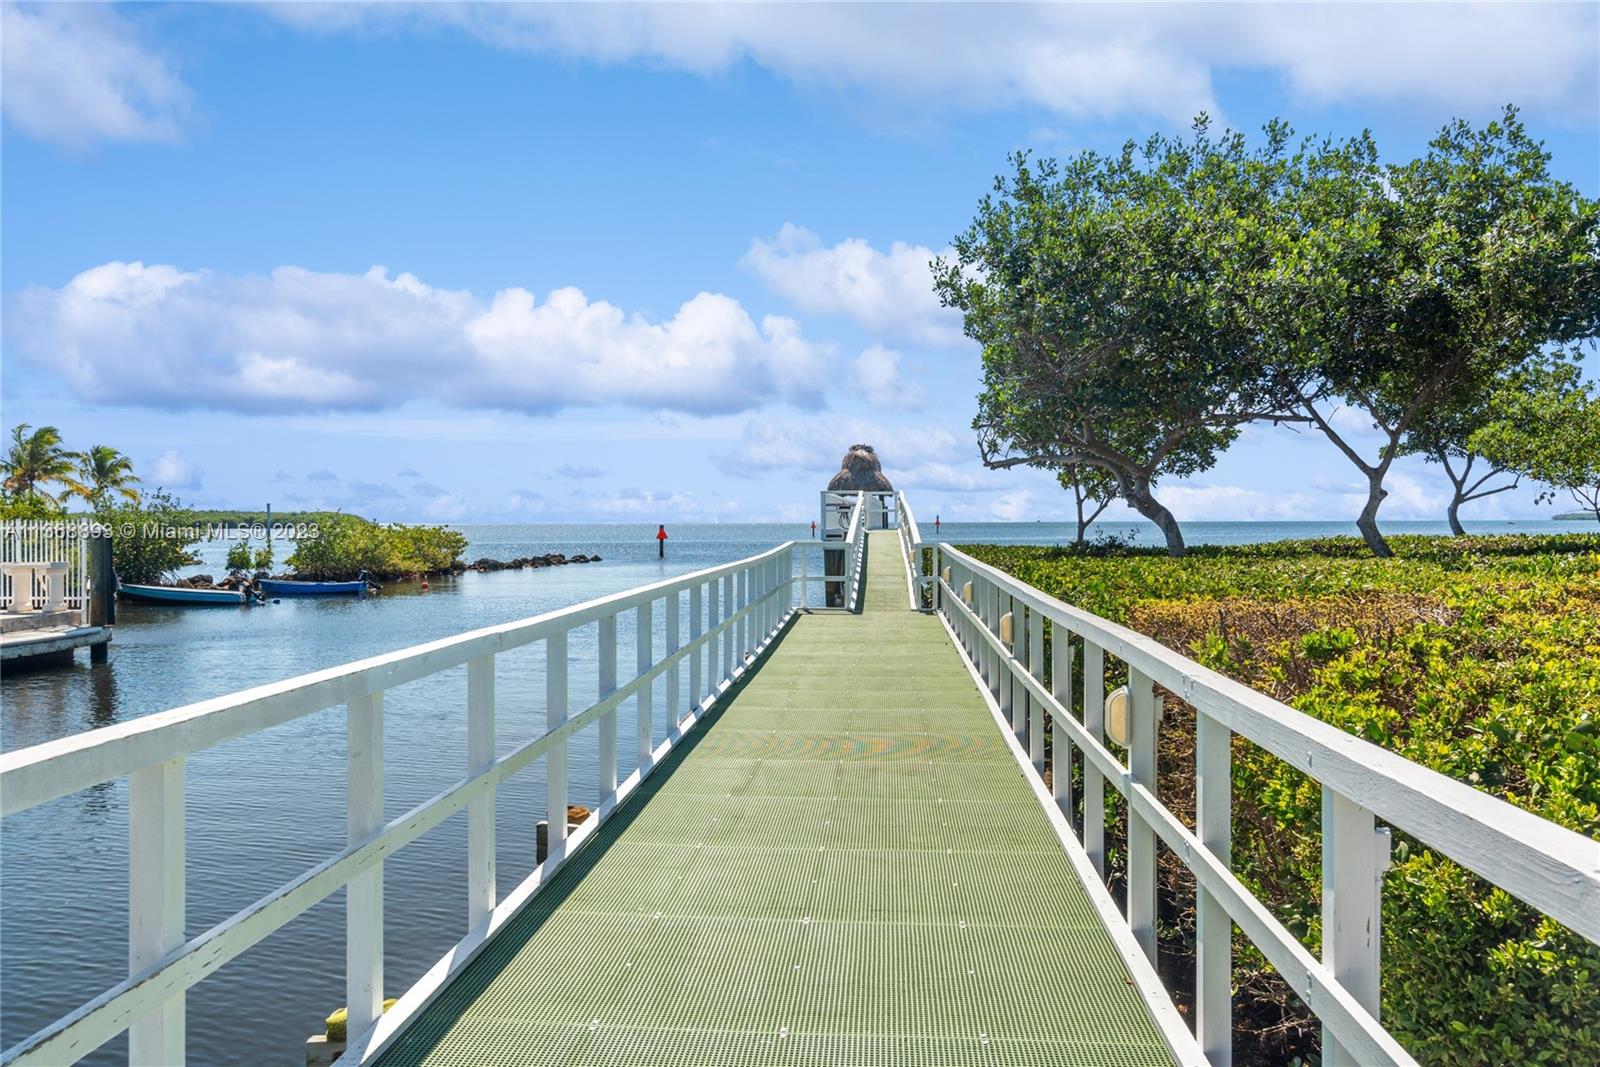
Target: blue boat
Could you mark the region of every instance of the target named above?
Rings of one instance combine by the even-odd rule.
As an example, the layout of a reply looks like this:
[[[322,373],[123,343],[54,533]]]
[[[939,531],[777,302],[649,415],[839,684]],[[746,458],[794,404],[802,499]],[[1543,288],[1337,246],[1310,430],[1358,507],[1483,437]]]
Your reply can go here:
[[[269,597],[302,596],[364,595],[369,587],[366,579],[338,582],[326,582],[295,580],[269,579],[258,579],[257,584],[263,594]]]
[[[249,598],[245,592],[239,590],[198,588],[118,583],[118,597],[143,601],[200,606],[237,606],[249,603]]]

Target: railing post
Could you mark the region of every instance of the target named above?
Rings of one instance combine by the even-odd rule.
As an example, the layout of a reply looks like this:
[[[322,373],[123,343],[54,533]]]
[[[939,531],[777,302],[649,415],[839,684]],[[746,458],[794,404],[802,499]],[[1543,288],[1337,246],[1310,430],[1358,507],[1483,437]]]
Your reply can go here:
[[[1011,662],[1004,663],[1005,673],[1002,678],[1002,684],[1010,714],[1012,734],[1025,741],[1028,723],[1028,693],[1025,682],[1017,677],[1016,669],[1027,665],[1026,633],[1024,612],[1019,610],[1015,597],[1004,593],[1002,603],[1002,614],[1012,616]]]
[[[702,667],[705,649],[697,643],[704,632],[702,584],[696,583],[689,590],[690,642],[693,649],[688,657],[689,665],[689,685],[690,701],[693,708],[698,708],[703,701],[705,696],[702,677]]]
[[[182,757],[132,772],[129,779],[129,920],[128,961],[130,975],[144,970],[185,941],[185,761]],[[129,1028],[129,1063],[183,1066],[185,1058],[186,996],[179,992],[160,1008],[134,1021]]]
[[[1196,1036],[1212,1067],[1230,1067],[1232,1054],[1231,969],[1232,922],[1222,904],[1203,887],[1197,889],[1196,908],[1197,969],[1196,978]],[[1200,709],[1196,719],[1196,833],[1201,845],[1226,866],[1231,866],[1231,730]]]
[[[1322,801],[1323,912],[1322,923],[1322,957],[1324,965],[1375,1019],[1380,1006],[1380,880],[1387,865],[1388,835],[1377,832],[1373,812],[1323,786]],[[1323,1063],[1331,1067],[1356,1064],[1356,1059],[1323,1027]],[[1380,862],[1379,842],[1385,849]]]
[[[735,636],[736,626],[731,624],[724,627],[722,640],[723,648],[722,679],[731,679],[737,664],[735,653]],[[734,577],[730,574],[721,578],[722,594],[722,620],[726,622],[734,617],[735,611]]]
[[[1052,743],[1050,751],[1052,786],[1052,794],[1059,808],[1067,817],[1070,826],[1073,820],[1072,749],[1067,732],[1056,724],[1052,729]],[[1069,715],[1073,711],[1072,670],[1073,652],[1069,630],[1058,622],[1053,622],[1051,640],[1052,677],[1051,682],[1052,694]]]
[[[653,723],[653,693],[654,681],[643,683],[637,692],[637,765],[641,771],[649,766],[654,748],[652,735]],[[644,601],[637,610],[636,657],[637,674],[644,675],[653,665],[653,601]]]
[[[1045,704],[1030,691],[1026,694],[1029,710],[1028,735],[1030,760],[1039,774],[1043,774],[1045,767]],[[1027,636],[1029,673],[1043,685],[1045,671],[1045,659],[1043,647],[1043,616],[1037,609],[1029,608],[1027,612]]]
[[[554,742],[548,750],[546,760],[547,790],[547,846],[546,861],[554,860],[564,853],[567,836],[568,783],[567,740],[563,738]],[[568,679],[569,661],[568,632],[562,631],[547,638],[546,688],[546,728],[551,731],[561,725],[568,716]]]
[[[495,790],[491,788],[470,802],[468,808],[468,929],[474,929],[489,917],[496,903],[495,840]],[[467,710],[468,728],[468,775],[475,775],[491,768],[495,761],[495,659],[492,653],[473,658],[468,664]]]
[[[1136,811],[1130,795],[1127,805],[1127,846],[1128,850],[1127,917],[1136,939],[1153,963],[1157,954],[1155,923],[1156,891],[1156,841],[1153,829]],[[1154,796],[1157,784],[1157,710],[1153,685],[1149,677],[1129,667],[1130,714],[1128,748],[1128,766],[1134,783],[1146,787]]]
[[[353,1037],[368,1029],[381,1015],[383,995],[383,865],[381,861],[352,879],[346,889],[346,984],[348,1033]],[[383,751],[382,692],[351,699],[347,715],[347,840],[351,845],[374,833],[383,823]]]
[[[1105,782],[1102,774],[1086,756],[1084,764],[1083,809],[1083,841],[1085,850],[1096,870],[1103,878],[1105,873],[1104,816]],[[1103,745],[1105,737],[1104,680],[1104,650],[1086,638],[1084,642],[1083,692],[1084,726],[1090,738]]]
[[[802,608],[809,608],[809,555],[808,546],[801,546],[796,549],[800,562],[800,583],[798,591],[798,605]]]
[[[673,590],[665,598],[666,620],[664,656],[674,656],[681,646],[680,630],[682,607],[680,591]],[[667,720],[674,728],[683,718],[680,700],[681,674],[679,663],[675,658],[669,665],[665,673],[664,710],[667,714]]]
[[[974,599],[981,604],[980,619],[985,629],[994,636],[998,636],[998,591],[985,580],[974,574],[974,582],[983,582],[977,589]],[[998,701],[998,653],[991,642],[985,639],[980,642],[983,653],[983,679],[992,696]]]
[[[750,603],[750,573],[748,568],[742,568],[737,575],[737,609],[740,613],[738,624],[738,638],[739,664],[742,666],[749,654],[751,648]]]
[[[720,598],[719,590],[720,580],[713,578],[706,585],[707,609],[708,613],[707,632],[711,635],[706,643],[707,670],[705,679],[706,687],[703,697],[708,698],[714,695],[717,689],[719,677],[719,661],[721,638],[715,631],[719,624]]]
[[[598,729],[598,785],[602,799],[614,795],[618,782],[618,710],[614,707],[600,717]],[[603,700],[617,690],[617,615],[611,614],[600,618],[598,625],[598,699]]]

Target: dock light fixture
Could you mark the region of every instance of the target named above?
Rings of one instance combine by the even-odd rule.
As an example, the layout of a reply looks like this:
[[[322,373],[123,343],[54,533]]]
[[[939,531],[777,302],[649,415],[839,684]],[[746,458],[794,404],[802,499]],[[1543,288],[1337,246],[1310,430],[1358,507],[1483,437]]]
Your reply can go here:
[[[1106,696],[1104,704],[1104,722],[1107,735],[1111,741],[1121,747],[1127,747],[1131,733],[1131,695],[1128,687],[1124,685],[1117,688]]]
[[[953,572],[951,567],[947,566],[943,570],[943,579],[945,584],[948,585],[953,581]]]
[[[1006,646],[1014,646],[1014,617],[1012,612],[1006,612],[1000,620],[1000,639]]]
[[[961,595],[965,603],[970,606],[973,602],[973,583],[969,580],[963,586]]]

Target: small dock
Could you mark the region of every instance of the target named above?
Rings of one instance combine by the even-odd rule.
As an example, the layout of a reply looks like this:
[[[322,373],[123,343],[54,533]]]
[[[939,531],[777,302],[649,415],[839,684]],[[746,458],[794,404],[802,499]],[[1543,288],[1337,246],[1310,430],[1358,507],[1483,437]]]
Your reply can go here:
[[[112,636],[112,628],[101,626],[69,626],[65,627],[38,628],[0,633],[0,661],[7,671],[70,663],[78,649],[89,648],[93,658],[100,660]]]
[[[112,635],[112,627],[81,624],[82,611],[68,610],[24,612],[0,612],[0,661],[7,671],[71,663],[78,649],[88,648],[95,661],[103,659]]]

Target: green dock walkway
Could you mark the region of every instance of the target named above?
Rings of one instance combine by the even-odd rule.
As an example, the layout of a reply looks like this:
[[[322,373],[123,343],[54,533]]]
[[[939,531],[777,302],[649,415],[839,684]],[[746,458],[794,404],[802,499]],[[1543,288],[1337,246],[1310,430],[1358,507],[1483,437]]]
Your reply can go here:
[[[1172,1060],[965,667],[937,618],[909,611],[897,534],[870,534],[864,611],[803,615],[709,721],[687,739],[597,835],[401,1036],[380,1061],[385,1065],[591,1064],[595,1065],[1170,1064]]]

